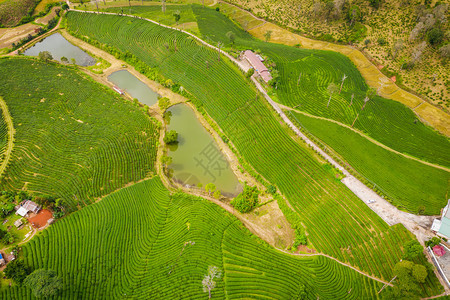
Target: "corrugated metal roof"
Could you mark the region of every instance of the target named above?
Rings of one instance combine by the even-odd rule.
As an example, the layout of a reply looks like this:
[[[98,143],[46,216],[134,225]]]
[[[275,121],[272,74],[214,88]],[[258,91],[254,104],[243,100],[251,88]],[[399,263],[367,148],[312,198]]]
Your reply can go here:
[[[257,56],[257,55],[250,50],[246,50],[244,53],[244,56],[258,73],[259,73],[263,80],[267,82],[272,79],[272,77],[268,69],[261,61]]]
[[[441,221],[441,225],[439,230],[438,232],[443,235],[447,237],[448,238],[450,238],[450,218],[444,217]]]

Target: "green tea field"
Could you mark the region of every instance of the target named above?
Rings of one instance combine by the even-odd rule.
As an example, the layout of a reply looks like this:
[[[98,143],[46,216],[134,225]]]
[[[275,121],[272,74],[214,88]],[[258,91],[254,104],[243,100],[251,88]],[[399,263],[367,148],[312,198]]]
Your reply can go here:
[[[72,210],[94,202],[96,198],[109,193],[129,183],[143,179],[153,172],[156,149],[155,145],[159,135],[155,125],[139,108],[117,96],[111,91],[102,86],[73,69],[53,63],[49,64],[35,60],[34,59],[0,59],[0,95],[7,104],[16,129],[15,144],[9,164],[1,179],[1,189],[23,189],[64,199],[67,209]]]
[[[302,224],[312,245],[321,252],[353,265],[360,269],[385,279],[392,278],[392,269],[402,255],[400,245],[412,236],[401,225],[390,227],[385,223],[340,182],[324,163],[319,162],[311,150],[293,139],[292,135],[274,115],[265,102],[256,93],[242,73],[230,62],[223,58],[218,62],[217,52],[200,44],[185,34],[158,26],[143,20],[127,17],[70,12],[67,16],[69,31],[87,41],[135,64],[143,62],[155,72],[181,85],[192,96],[192,100],[200,109],[204,109],[213,118],[236,147],[240,155],[271,183],[277,186],[290,202],[287,211],[292,206],[297,224]],[[424,287],[424,293],[433,293],[437,291],[435,278],[431,278]]]
[[[184,194],[170,195],[157,177],[131,186],[112,194],[101,201],[72,214],[42,233],[23,248],[25,262],[34,268],[54,269],[63,279],[65,288],[60,295],[61,298],[70,299],[109,299],[126,298],[149,299],[208,298],[208,292],[202,290],[202,281],[207,272],[209,266],[216,266],[221,273],[212,292],[212,298],[217,299],[229,298],[233,299],[252,298],[289,299],[301,297],[305,299],[346,299],[377,298],[377,291],[384,285],[322,256],[298,257],[278,252],[248,232],[236,218],[209,201]],[[15,286],[3,292],[2,297],[10,299],[32,299],[31,290]]]

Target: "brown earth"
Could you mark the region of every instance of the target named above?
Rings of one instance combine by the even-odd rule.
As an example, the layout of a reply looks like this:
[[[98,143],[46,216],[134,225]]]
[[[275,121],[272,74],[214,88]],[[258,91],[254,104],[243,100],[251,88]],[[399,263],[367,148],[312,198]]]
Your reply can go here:
[[[33,225],[33,227],[38,228],[39,228],[43,227],[47,225],[47,221],[52,218],[52,213],[50,210],[44,209],[37,214],[29,218],[28,219],[29,223]]]
[[[34,34],[36,29],[40,28],[40,26],[29,23],[13,28],[0,28],[0,49],[2,48],[11,47],[12,43],[16,43],[30,34],[32,35]]]

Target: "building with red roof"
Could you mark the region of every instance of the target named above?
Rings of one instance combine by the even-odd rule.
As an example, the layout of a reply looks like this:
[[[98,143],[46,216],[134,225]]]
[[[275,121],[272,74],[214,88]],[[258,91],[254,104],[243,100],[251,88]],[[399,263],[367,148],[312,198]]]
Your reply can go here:
[[[261,60],[255,53],[250,50],[246,50],[244,53],[244,57],[261,77],[266,83],[272,79],[270,72],[266,66],[265,66]]]

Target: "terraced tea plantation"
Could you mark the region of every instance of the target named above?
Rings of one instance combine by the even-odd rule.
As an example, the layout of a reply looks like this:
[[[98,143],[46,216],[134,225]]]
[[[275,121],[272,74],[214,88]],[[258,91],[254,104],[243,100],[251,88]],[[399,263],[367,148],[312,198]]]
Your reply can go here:
[[[231,31],[236,36],[233,48],[242,50],[251,49],[259,51],[273,61],[280,76],[279,83],[276,91],[279,102],[311,114],[339,121],[351,126],[357,117],[354,127],[366,133],[380,142],[396,150],[433,163],[450,166],[450,142],[447,138],[437,133],[419,121],[413,112],[403,104],[377,96],[372,97],[362,110],[366,93],[368,87],[358,70],[346,56],[330,51],[310,50],[263,42],[254,38],[248,33],[244,31],[224,15],[211,9],[193,4],[193,10],[197,18],[199,30],[204,38],[214,44],[220,41],[231,47],[230,39],[225,35]],[[330,96],[327,90],[329,84],[334,83],[340,88],[344,73],[347,77],[342,85],[342,91],[333,94],[328,109],[327,104]]]
[[[127,17],[70,12],[67,16],[69,30],[76,35],[119,56],[127,58],[134,55],[129,61],[133,63],[143,62],[166,78],[170,78],[191,94],[193,102],[203,109],[216,121],[244,158],[266,179],[277,186],[286,197],[294,210],[297,224],[303,223],[311,245],[319,251],[333,256],[344,262],[347,262],[370,274],[391,280],[393,267],[400,259],[402,254],[401,245],[413,237],[401,225],[389,227],[358,198],[336,179],[335,174],[308,148],[301,143],[294,140],[292,135],[274,115],[264,100],[258,97],[255,90],[237,67],[223,58],[218,62],[217,52],[200,44],[190,37],[178,31],[163,28],[143,20]],[[423,287],[425,294],[432,294],[439,291],[436,277],[432,275]]]
[[[420,210],[421,213],[430,214],[438,214],[442,208],[439,204],[448,191],[447,183],[450,179],[450,175],[447,171],[428,166],[413,160],[404,157],[382,148],[349,129],[329,121],[317,119],[297,113],[288,114],[294,122],[308,129],[312,134],[338,153],[353,167],[361,172],[364,177],[371,178],[378,187],[386,188],[385,194],[392,195],[393,204],[413,212]],[[404,180],[406,175],[409,180]]]
[[[26,263],[35,268],[53,269],[62,277],[65,288],[59,296],[66,299],[127,298],[150,299],[207,298],[209,293],[202,290],[202,281],[207,272],[209,266],[217,266],[223,276],[214,280],[218,283],[212,291],[212,299],[270,298],[275,299],[297,299],[304,289],[304,299],[376,299],[383,284],[362,275],[325,257],[317,256],[300,258],[277,251],[249,233],[236,218],[209,201],[183,194],[170,195],[157,177],[123,189],[65,218],[41,234],[23,248]],[[15,299],[31,299],[31,289],[15,287],[3,292],[2,298]]]
[[[29,191],[47,194],[65,200],[65,206],[70,210],[92,203],[98,197],[110,193],[128,183],[140,180],[152,173],[156,154],[155,144],[158,138],[158,132],[152,120],[137,107],[119,97],[110,90],[94,82],[73,69],[53,63],[49,64],[29,59],[0,59],[0,96],[6,101],[16,129],[15,144],[10,162],[1,180],[1,189],[25,189]]]
[[[3,112],[0,108],[0,165],[4,158],[5,152],[8,141],[8,130],[7,125],[4,119],[3,114]]]

